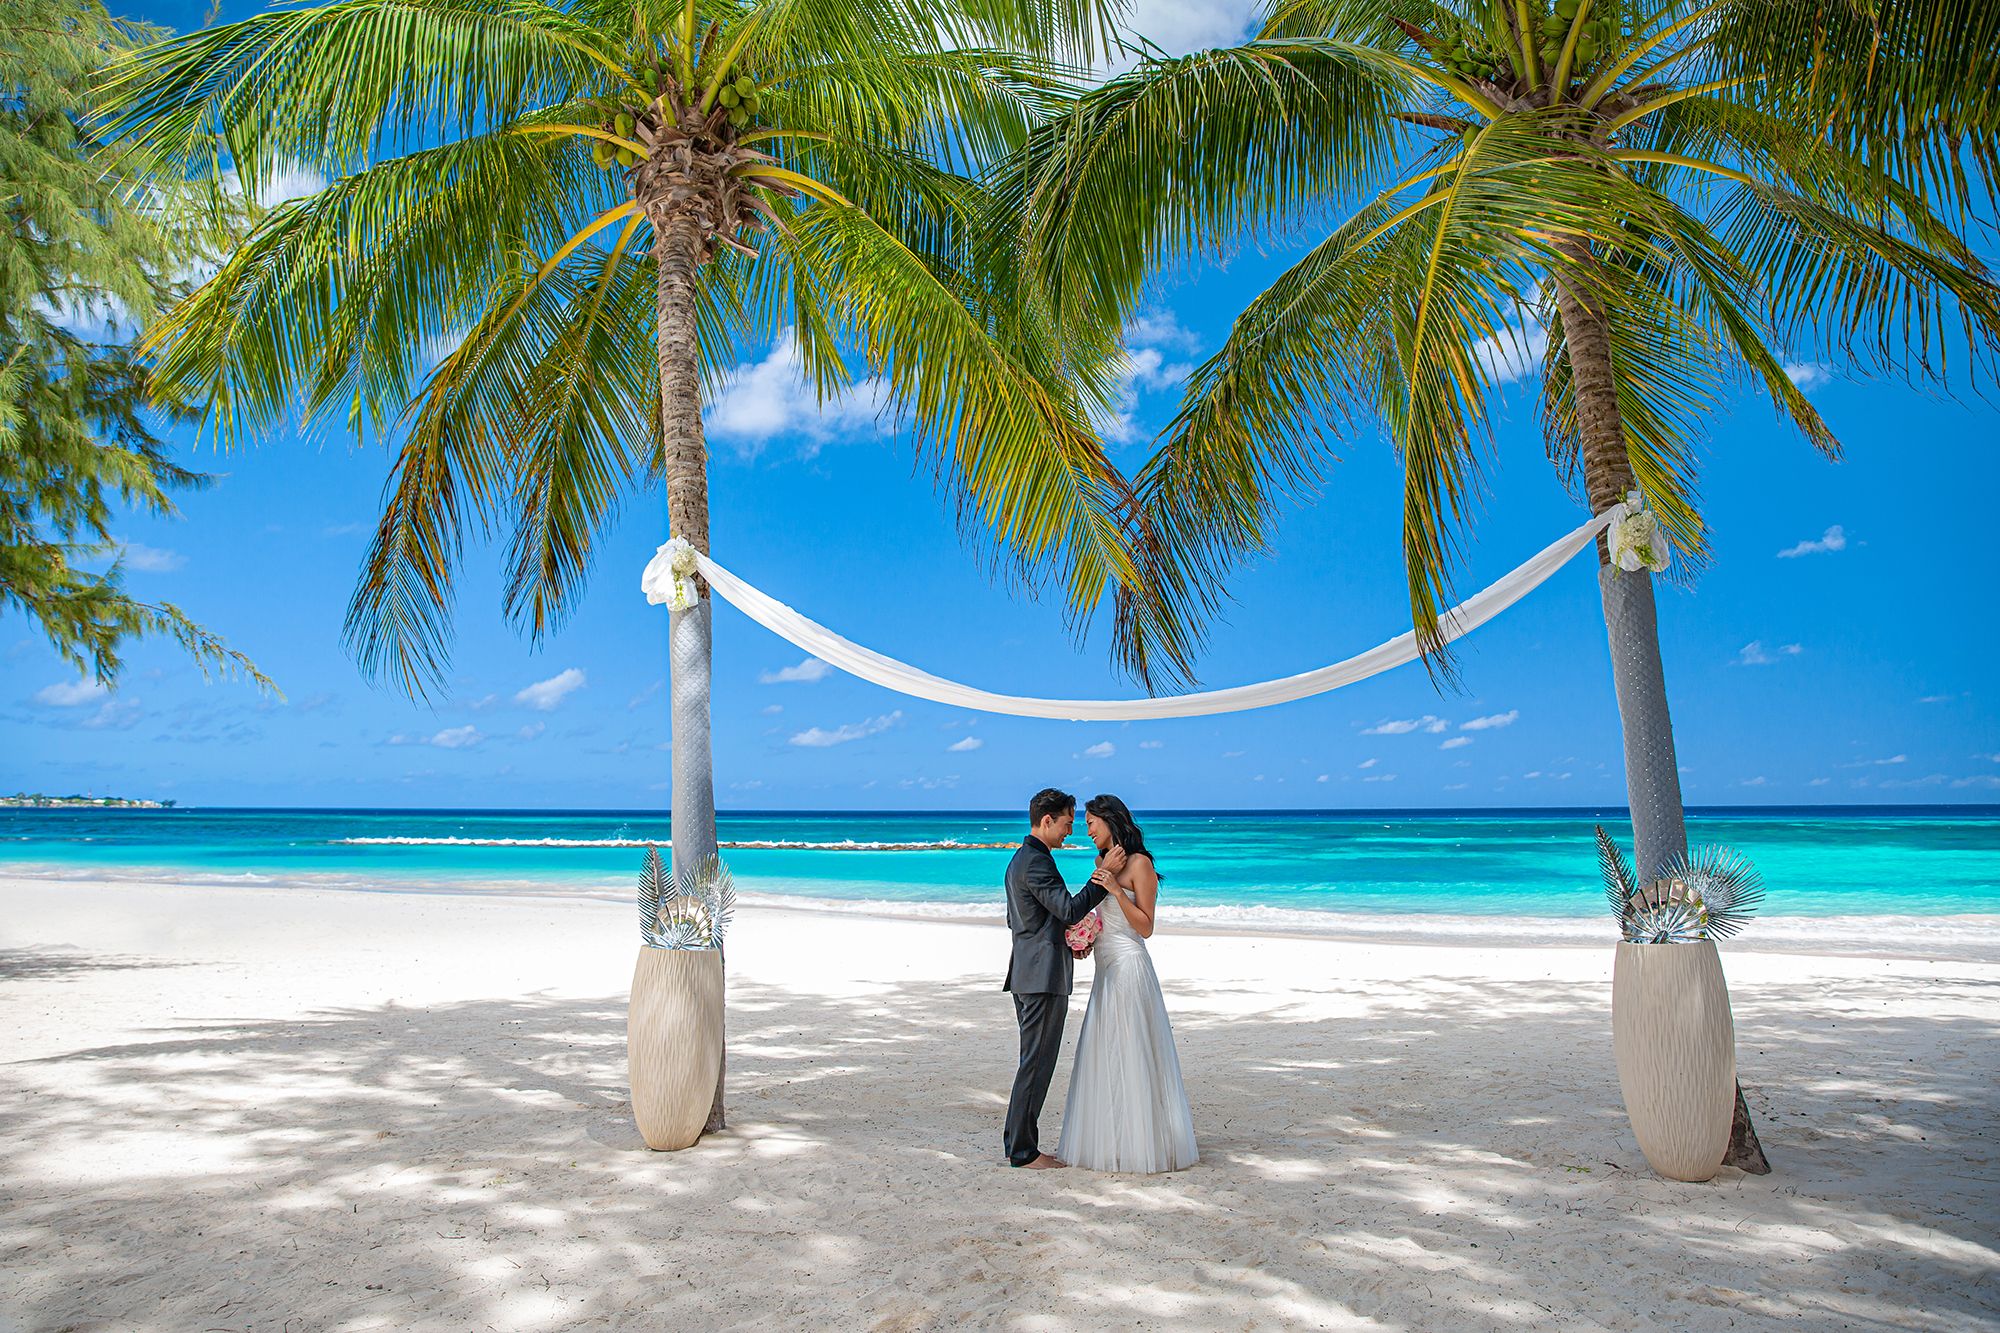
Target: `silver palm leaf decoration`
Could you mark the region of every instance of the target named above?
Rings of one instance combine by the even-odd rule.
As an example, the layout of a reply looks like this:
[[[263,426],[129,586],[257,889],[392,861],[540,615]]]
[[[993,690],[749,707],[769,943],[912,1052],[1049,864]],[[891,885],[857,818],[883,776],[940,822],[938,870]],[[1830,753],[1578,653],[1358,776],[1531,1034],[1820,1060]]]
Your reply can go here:
[[[1595,831],[1599,862],[1608,900],[1620,924],[1621,937],[1630,943],[1679,943],[1726,938],[1739,932],[1764,898],[1760,875],[1748,861],[1732,849],[1710,846],[1674,858],[1659,878],[1643,886],[1637,884],[1629,862],[1600,825]]]
[[[656,848],[649,847],[639,891],[642,939],[648,946],[671,949],[720,949],[733,916],[735,897],[733,878],[718,856],[708,857],[689,874],[668,873]]]
[[[646,944],[658,947],[657,935],[663,900],[671,893],[670,878],[656,846],[649,846],[639,885],[638,901],[642,938]]]
[[[1630,865],[1622,851],[1600,824],[1595,831],[1600,870],[1605,884],[1605,891],[1613,913],[1620,923],[1622,932],[1629,936],[1628,926],[1633,903],[1638,891]]]

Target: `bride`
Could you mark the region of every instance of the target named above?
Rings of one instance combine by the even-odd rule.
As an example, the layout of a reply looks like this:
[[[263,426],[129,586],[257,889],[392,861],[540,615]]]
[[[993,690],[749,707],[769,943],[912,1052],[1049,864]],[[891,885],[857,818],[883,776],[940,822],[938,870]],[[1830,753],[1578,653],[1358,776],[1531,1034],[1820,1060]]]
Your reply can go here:
[[[1087,832],[1101,854],[1091,880],[1107,890],[1102,932],[1095,944],[1096,971],[1077,1046],[1056,1156],[1065,1163],[1097,1171],[1149,1173],[1185,1169],[1199,1160],[1191,1115],[1162,992],[1144,940],[1153,933],[1159,877],[1128,807],[1116,796],[1100,795],[1086,803]]]

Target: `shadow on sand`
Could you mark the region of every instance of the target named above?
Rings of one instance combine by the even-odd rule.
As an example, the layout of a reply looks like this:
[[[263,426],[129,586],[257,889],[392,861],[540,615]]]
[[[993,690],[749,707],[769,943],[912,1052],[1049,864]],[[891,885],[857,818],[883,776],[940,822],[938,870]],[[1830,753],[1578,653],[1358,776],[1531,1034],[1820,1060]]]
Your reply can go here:
[[[1181,1327],[1612,1328],[1992,1328],[1994,1318],[1993,1030],[1977,1023],[1947,1039],[1966,1059],[1922,1068],[1913,1060],[1953,1019],[1884,1018],[1869,983],[1855,983],[1837,1024],[1794,1022],[1826,997],[1775,984],[1736,995],[1743,1069],[1777,1174],[1684,1187],[1651,1177],[1624,1127],[1599,991],[1569,983],[1426,978],[1386,1002],[1335,981],[1245,1016],[1229,987],[1176,993],[1173,1004],[1205,1159],[1191,1172],[1154,1179],[1008,1171],[999,1166],[999,1125],[1012,1056],[1010,1009],[989,981],[922,984],[841,999],[731,981],[732,1129],[681,1155],[646,1153],[625,1111],[623,993],[588,1002],[535,996],[419,1009],[333,1010],[303,1021],[164,1023],[135,1041],[0,1065],[0,1293],[23,1326],[36,1329]],[[67,969],[137,962],[8,954],[4,980],[60,978]],[[1880,1203],[1884,1179],[1930,1197],[1921,1213]],[[1065,1086],[1059,1077],[1043,1127],[1052,1141]],[[1310,1017],[1333,999],[1351,1016],[1338,1023]]]

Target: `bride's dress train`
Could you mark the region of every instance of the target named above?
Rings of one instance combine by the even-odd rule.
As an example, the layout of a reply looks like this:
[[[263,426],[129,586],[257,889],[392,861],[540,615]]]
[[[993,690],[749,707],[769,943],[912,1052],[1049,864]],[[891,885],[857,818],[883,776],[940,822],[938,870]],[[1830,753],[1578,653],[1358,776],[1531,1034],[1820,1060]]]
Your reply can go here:
[[[1070,1165],[1096,1171],[1146,1173],[1179,1170],[1195,1164],[1198,1155],[1191,1114],[1162,991],[1143,938],[1128,923],[1114,901],[1102,906],[1103,929],[1094,949],[1096,973],[1078,1041],[1056,1155]]]

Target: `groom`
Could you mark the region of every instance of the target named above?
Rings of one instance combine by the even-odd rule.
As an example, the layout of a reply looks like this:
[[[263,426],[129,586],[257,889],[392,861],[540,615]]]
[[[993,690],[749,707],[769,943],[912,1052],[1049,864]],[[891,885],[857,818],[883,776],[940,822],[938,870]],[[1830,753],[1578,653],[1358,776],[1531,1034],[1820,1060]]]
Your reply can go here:
[[[1107,894],[1096,882],[1071,895],[1051,855],[1073,831],[1076,804],[1072,796],[1050,787],[1034,795],[1029,806],[1030,831],[1006,871],[1007,913],[1012,935],[1012,952],[1004,989],[1013,993],[1020,1035],[1020,1057],[1004,1127],[1004,1145],[1011,1166],[1043,1169],[1065,1165],[1038,1149],[1038,1122],[1060,1049],[1072,979],[1073,958],[1064,937],[1067,929],[1085,917]]]

